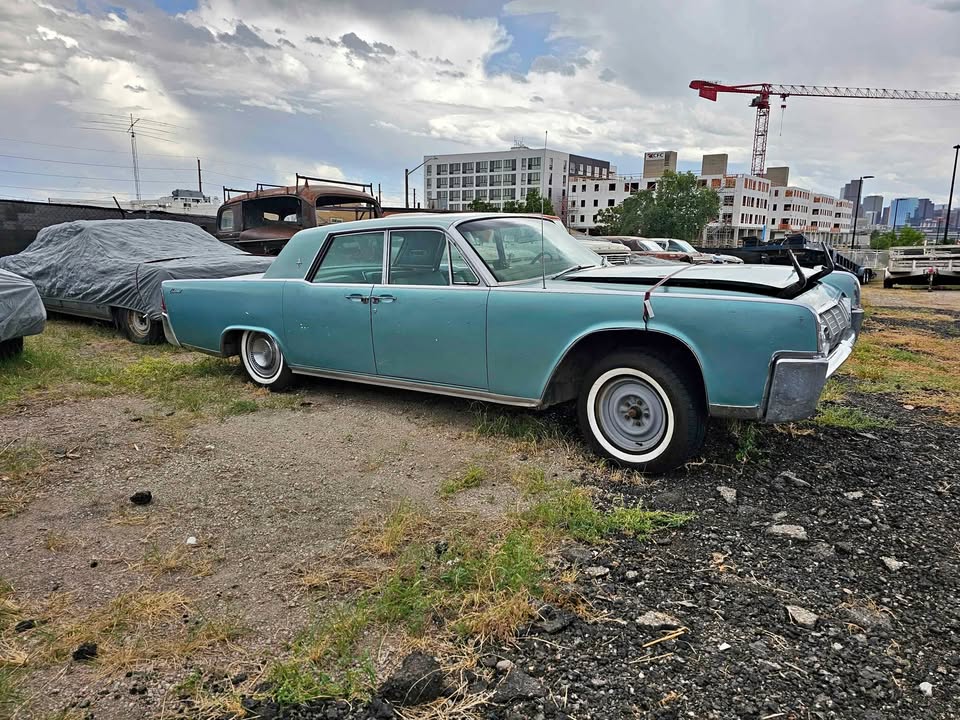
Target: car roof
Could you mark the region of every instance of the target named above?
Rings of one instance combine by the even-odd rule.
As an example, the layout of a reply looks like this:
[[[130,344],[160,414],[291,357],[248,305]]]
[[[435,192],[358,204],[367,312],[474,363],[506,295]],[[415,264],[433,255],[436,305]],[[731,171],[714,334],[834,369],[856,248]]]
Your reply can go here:
[[[232,196],[229,200],[224,200],[223,207],[233,205],[245,200],[250,200],[289,196],[295,196],[314,204],[318,197],[347,197],[358,200],[364,200],[377,203],[376,198],[367,192],[353,188],[330,184],[310,185],[272,187],[260,189]]]

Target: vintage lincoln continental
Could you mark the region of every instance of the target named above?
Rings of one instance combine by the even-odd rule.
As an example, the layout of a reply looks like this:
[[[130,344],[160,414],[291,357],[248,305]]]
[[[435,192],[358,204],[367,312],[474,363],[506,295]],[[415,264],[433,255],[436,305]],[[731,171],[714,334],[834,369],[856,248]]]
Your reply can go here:
[[[253,382],[280,391],[298,374],[438,393],[534,409],[575,400],[582,434],[595,451],[628,466],[656,473],[679,466],[700,451],[709,415],[777,423],[814,415],[825,381],[850,355],[863,319],[858,279],[831,266],[815,269],[775,265],[607,265],[554,221],[540,216],[471,213],[402,215],[309,228],[296,234],[265,274],[223,279],[171,280],[163,283],[165,333],[170,343],[222,356],[238,355]]]

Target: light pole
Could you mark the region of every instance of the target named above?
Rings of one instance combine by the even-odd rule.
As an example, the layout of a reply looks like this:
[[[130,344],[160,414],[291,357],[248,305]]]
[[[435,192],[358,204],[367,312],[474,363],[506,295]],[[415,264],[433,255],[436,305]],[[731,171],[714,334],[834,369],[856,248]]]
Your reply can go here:
[[[409,185],[408,180],[411,173],[415,172],[427,162],[431,160],[436,160],[437,156],[432,156],[427,158],[413,169],[405,169],[404,173],[405,175],[404,183],[405,189],[405,207],[410,208],[409,197]]]
[[[858,183],[858,193],[853,216],[853,224],[851,242],[851,248],[856,249],[856,233],[858,216],[862,190],[862,184],[865,179],[871,179],[875,176],[869,175],[861,176]]]
[[[960,156],[960,144],[954,146],[955,152],[955,159],[952,178],[951,181],[950,193],[948,200],[944,236],[944,245],[948,244],[948,235],[950,224],[950,216],[952,209],[952,201],[957,169],[957,161]]]

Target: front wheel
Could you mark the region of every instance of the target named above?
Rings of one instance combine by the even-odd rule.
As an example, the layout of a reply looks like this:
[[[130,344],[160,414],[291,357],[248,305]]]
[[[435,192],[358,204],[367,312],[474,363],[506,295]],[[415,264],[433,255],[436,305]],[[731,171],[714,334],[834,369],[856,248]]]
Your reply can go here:
[[[23,337],[18,337],[0,341],[0,360],[9,358],[22,354],[24,347],[24,341]]]
[[[117,324],[131,342],[139,344],[158,344],[164,339],[162,326],[160,322],[152,319],[146,314],[135,310],[123,309],[117,309],[115,313]]]
[[[638,351],[625,351],[611,354],[594,365],[586,375],[578,399],[578,418],[583,435],[594,450],[624,466],[655,473],[668,471],[688,461],[702,446],[706,425],[706,412],[701,394],[694,379],[670,366],[660,357]]]
[[[254,331],[245,331],[242,336],[240,356],[245,370],[252,381],[256,384],[274,391],[282,390],[289,386],[292,380],[292,372],[286,362],[278,344],[273,337],[265,333]]]

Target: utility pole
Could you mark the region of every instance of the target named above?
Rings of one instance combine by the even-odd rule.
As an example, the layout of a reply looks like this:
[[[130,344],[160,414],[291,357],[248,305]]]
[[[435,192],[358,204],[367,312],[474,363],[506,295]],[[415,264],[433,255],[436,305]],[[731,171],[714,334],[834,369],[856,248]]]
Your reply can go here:
[[[131,113],[128,131],[130,135],[131,141],[132,158],[136,197],[137,201],[141,201],[141,193],[139,169],[136,139],[136,134],[133,127],[140,121],[140,117],[134,120]]]
[[[858,183],[858,193],[854,211],[852,235],[851,240],[851,248],[854,249],[857,247],[856,242],[856,233],[858,216],[862,191],[862,184],[864,180],[873,178],[874,176],[869,175],[865,176],[861,176]]]
[[[413,207],[415,208],[417,207],[416,192],[416,187],[414,187],[413,192]]]
[[[413,169],[404,169],[404,176],[405,200],[405,207],[410,209],[409,194],[409,176],[416,171],[430,160],[436,160],[437,156],[432,156],[427,158]],[[416,200],[414,194],[414,206],[416,206]]]
[[[955,159],[950,189],[950,194],[948,199],[944,235],[944,244],[948,244],[948,236],[950,224],[950,217],[952,209],[952,202],[957,169],[957,165],[958,157],[960,157],[960,144],[954,146],[955,152]]]
[[[201,162],[199,156],[197,159],[198,189],[202,196],[202,179]]]

